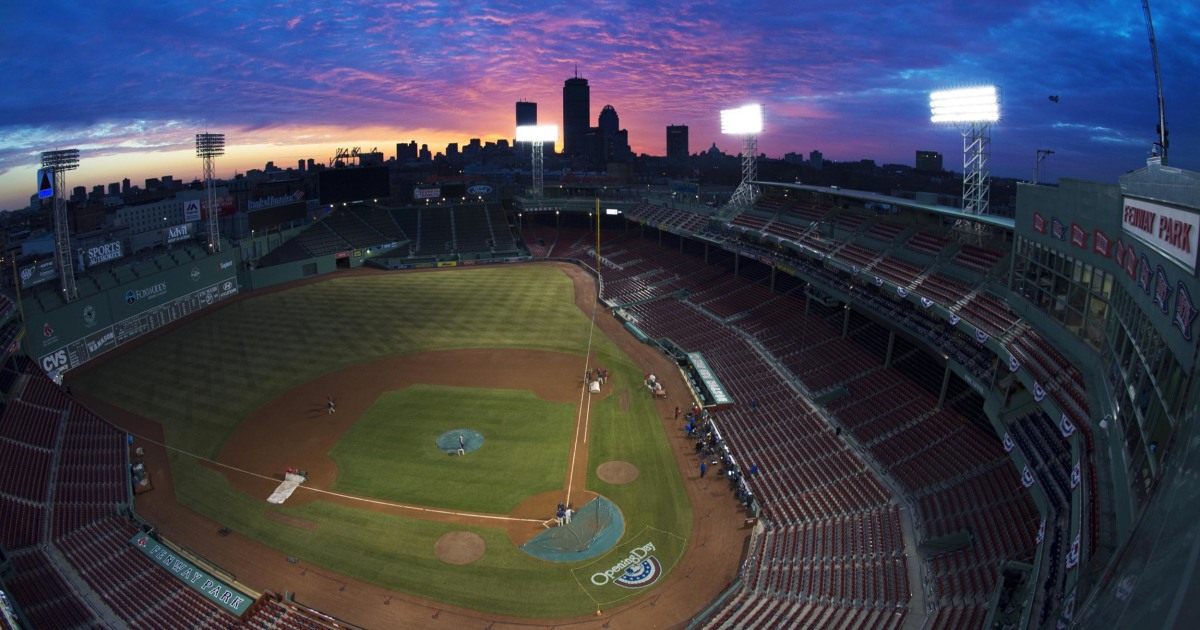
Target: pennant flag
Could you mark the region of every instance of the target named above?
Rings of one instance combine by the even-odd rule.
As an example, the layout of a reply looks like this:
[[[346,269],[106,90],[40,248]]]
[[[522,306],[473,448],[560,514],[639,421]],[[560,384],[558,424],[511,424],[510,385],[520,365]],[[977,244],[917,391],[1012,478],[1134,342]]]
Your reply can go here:
[[[1006,452],[1011,452],[1014,447],[1014,444],[1010,435],[1006,432],[1003,438],[1003,447]]]
[[[1080,557],[1080,546],[1081,548],[1080,534],[1077,534],[1071,545],[1070,550],[1066,557],[1066,570],[1072,570],[1078,565]]]
[[[1126,250],[1123,238],[1119,238],[1115,246],[1116,251],[1114,257],[1118,266],[1123,268],[1126,254]]]
[[[1081,478],[1081,466],[1080,462],[1076,462],[1072,470],[1071,475],[1071,489],[1073,490],[1080,484]]]
[[[1040,402],[1045,398],[1046,393],[1040,384],[1036,381],[1034,385],[1033,396],[1036,402]]]
[[[897,289],[897,293],[900,297],[904,298],[907,297],[908,293],[907,289],[898,286]]]
[[[1066,413],[1063,413],[1060,419],[1059,428],[1064,438],[1069,438],[1075,431],[1075,426]]]
[[[1070,595],[1063,601],[1059,623],[1064,625],[1064,628],[1072,620],[1074,613],[1076,598],[1076,589],[1072,589]]]
[[[1051,236],[1061,241],[1065,241],[1067,228],[1057,217],[1051,217]]]
[[[984,344],[988,340],[989,336],[981,330],[977,328],[976,333],[976,339],[979,344]]]
[[[1093,252],[1101,255],[1107,258],[1111,258],[1111,252],[1112,244],[1110,240],[1104,232],[1097,228],[1094,231]]]
[[[1036,541],[1039,545],[1043,541],[1045,532],[1046,519],[1042,518],[1037,534]]]
[[[920,300],[922,305],[926,308],[927,308],[931,307],[934,303],[933,301],[925,297],[921,297]]]
[[[1020,365],[1018,361],[1014,355],[1010,354],[1009,363],[1009,368],[1010,372],[1016,372],[1020,369]]]
[[[1087,240],[1090,235],[1074,222],[1071,225],[1071,240],[1072,244],[1083,249],[1087,249]]]
[[[962,319],[954,313],[949,313],[949,320],[952,326],[956,326]]]
[[[1180,330],[1184,339],[1190,342],[1192,340],[1191,325],[1197,314],[1197,310],[1183,282],[1181,280],[1177,286],[1175,308],[1174,316],[1171,323]]]
[[[1151,281],[1151,276],[1150,263],[1145,253],[1140,255],[1140,265],[1138,269],[1138,275],[1137,280],[1138,284],[1148,296],[1152,292]]]
[[[1036,482],[1028,466],[1025,466],[1023,470],[1021,480],[1023,485],[1027,488],[1031,487]]]
[[[1136,254],[1132,245],[1127,245],[1125,257],[1125,271],[1130,278],[1136,280],[1137,278],[1137,270],[1138,260]]]
[[[1169,309],[1167,303],[1172,290],[1170,286],[1164,270],[1161,265],[1157,265],[1157,270],[1155,276],[1153,301],[1160,309],[1163,314],[1167,314]]]
[[[1034,230],[1042,234],[1046,234],[1046,222],[1044,217],[1037,212],[1034,212],[1033,217],[1033,226]]]

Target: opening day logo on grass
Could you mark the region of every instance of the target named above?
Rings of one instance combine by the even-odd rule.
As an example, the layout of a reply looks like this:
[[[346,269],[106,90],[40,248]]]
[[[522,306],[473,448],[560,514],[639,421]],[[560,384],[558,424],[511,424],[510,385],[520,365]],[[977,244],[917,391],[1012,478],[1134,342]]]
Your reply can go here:
[[[671,572],[682,557],[687,545],[687,539],[665,530],[649,526],[626,538],[631,542],[616,546],[595,560],[571,570],[578,584],[598,607],[608,607],[638,595],[655,586]]]
[[[629,555],[606,571],[594,573],[591,577],[591,582],[598,586],[602,586],[610,582],[626,588],[643,588],[655,582],[662,574],[661,565],[655,557],[648,554],[655,550],[654,543],[648,543],[642,546],[634,548]]]

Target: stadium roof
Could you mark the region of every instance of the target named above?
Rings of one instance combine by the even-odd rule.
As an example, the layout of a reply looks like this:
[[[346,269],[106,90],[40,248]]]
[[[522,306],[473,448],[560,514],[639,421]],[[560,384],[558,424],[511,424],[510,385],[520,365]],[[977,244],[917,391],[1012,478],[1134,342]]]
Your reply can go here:
[[[1008,217],[989,215],[974,215],[953,207],[923,203],[908,199],[869,192],[810,185],[773,182],[754,182],[760,185],[786,188],[827,194],[863,202],[884,203],[915,210],[948,216],[956,219],[961,218],[1008,230],[1015,230],[1015,219]]]

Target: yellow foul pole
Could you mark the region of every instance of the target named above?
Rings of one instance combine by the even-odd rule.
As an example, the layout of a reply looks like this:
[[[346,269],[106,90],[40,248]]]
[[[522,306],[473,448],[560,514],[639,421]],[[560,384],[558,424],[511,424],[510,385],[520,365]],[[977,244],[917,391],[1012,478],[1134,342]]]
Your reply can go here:
[[[599,274],[601,269],[600,262],[601,255],[600,250],[601,241],[600,238],[600,202],[599,198],[596,198],[596,204],[595,208],[596,218],[596,266],[597,274]]]

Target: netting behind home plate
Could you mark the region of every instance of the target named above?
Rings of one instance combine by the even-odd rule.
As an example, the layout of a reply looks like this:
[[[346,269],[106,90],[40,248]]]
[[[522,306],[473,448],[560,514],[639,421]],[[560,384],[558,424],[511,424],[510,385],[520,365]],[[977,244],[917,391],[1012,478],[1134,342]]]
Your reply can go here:
[[[569,562],[589,559],[600,556],[617,543],[624,531],[624,518],[615,505],[603,497],[598,497],[576,510],[569,525],[552,527],[522,545],[521,550],[541,559],[558,562]]]

